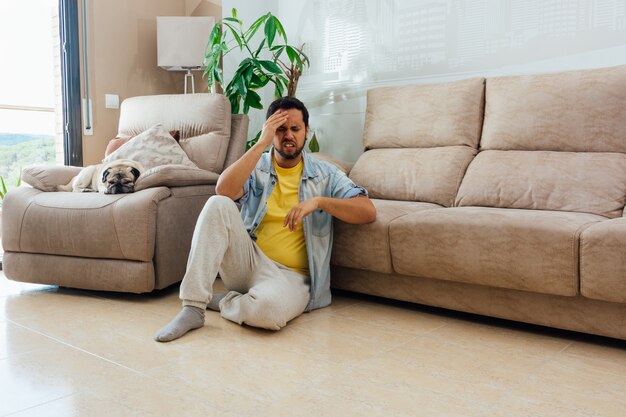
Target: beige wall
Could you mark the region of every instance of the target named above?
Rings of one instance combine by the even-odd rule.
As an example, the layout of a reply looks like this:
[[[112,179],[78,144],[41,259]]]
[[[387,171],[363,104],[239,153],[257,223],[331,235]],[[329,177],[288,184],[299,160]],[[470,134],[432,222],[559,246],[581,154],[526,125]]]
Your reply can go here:
[[[107,142],[116,135],[119,118],[119,109],[105,109],[105,94],[119,94],[120,104],[125,98],[142,95],[183,93],[183,72],[167,72],[157,66],[156,45],[156,16],[212,15],[216,10],[216,6],[205,0],[87,0],[88,65],[89,69],[89,90],[93,108],[93,136],[83,136],[83,165],[98,164],[103,157]],[[206,86],[198,72],[195,80],[196,92],[206,91]],[[84,81],[81,89],[84,97]],[[82,20],[82,9],[78,15]],[[82,45],[82,31],[80,37]]]
[[[185,0],[185,14],[191,16],[209,16],[222,17],[222,0]]]

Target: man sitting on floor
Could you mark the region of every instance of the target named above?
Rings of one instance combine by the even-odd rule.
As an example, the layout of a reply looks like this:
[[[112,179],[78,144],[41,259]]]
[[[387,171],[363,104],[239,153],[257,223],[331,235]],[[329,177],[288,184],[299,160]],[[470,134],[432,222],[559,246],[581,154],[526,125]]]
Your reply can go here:
[[[274,330],[278,330],[305,311],[327,306],[331,303],[330,282],[330,259],[332,243],[332,216],[354,225],[375,221],[376,210],[363,188],[357,186],[332,164],[315,159],[303,152],[309,128],[307,108],[294,97],[283,97],[270,104],[260,140],[236,162],[222,173],[216,186],[216,195],[208,200],[197,221],[186,271],[180,290],[180,297],[183,303],[182,311],[166,326],[156,333],[155,340],[165,342],[179,338],[189,331],[204,326],[204,313],[207,307],[221,312],[222,317],[237,323]],[[228,292],[223,294],[212,294],[212,287],[218,272]],[[272,148],[269,153],[263,153],[270,144]]]

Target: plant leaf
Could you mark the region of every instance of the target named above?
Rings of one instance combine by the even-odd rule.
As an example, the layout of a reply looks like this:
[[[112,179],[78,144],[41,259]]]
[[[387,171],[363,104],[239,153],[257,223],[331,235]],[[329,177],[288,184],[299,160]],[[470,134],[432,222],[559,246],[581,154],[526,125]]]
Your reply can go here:
[[[209,40],[209,45],[213,46],[214,45],[221,43],[221,31],[220,24],[216,23],[213,28],[210,35]]]
[[[231,11],[232,18],[233,18],[237,19],[237,9],[233,7]]]
[[[285,45],[275,45],[269,49],[272,51],[276,51],[280,49],[284,49]],[[279,56],[281,52],[282,53],[282,51],[278,54]]]
[[[273,57],[274,61],[277,61],[282,54],[285,48],[285,45],[276,45],[272,48],[271,49],[273,53]]]
[[[252,90],[248,90],[248,94],[246,96],[245,100],[245,104],[249,106],[250,107],[258,109],[263,109],[263,106],[261,102],[261,98],[256,92]]]
[[[279,34],[280,35],[282,36],[286,44],[288,42],[287,40],[287,36],[282,24],[278,18],[274,16],[272,16],[272,20],[273,20]]]
[[[214,67],[213,76],[216,81],[221,85],[223,86],[224,83],[219,67]]]
[[[282,71],[278,65],[272,61],[268,60],[260,60],[259,63],[268,71],[274,74],[282,74]]]
[[[305,64],[305,65],[309,66],[310,62],[310,61],[308,57],[301,49],[294,47],[292,47],[297,53],[300,58],[301,58],[303,65]]]
[[[291,63],[294,63],[294,59],[295,61],[296,59],[297,54],[293,47],[286,45],[285,48],[286,52]]]
[[[314,132],[312,137],[309,143],[309,149],[312,153],[319,152],[320,149],[318,140],[317,139],[315,132]]]
[[[266,39],[267,39],[268,45],[270,47],[271,47],[273,42],[276,35],[277,29],[274,19],[271,18],[271,14],[268,13],[268,18],[265,24],[264,30]]]
[[[257,58],[262,49],[265,44],[266,39],[263,39],[254,54],[254,57]]]
[[[241,25],[242,23],[242,21],[236,18],[230,17],[225,17],[227,18],[223,18],[222,21],[227,21],[237,23]]]
[[[234,115],[235,114],[239,113],[239,106],[240,96],[237,94],[231,94],[233,95],[228,95],[228,98],[231,104],[231,111]]]
[[[238,33],[237,32],[236,28],[227,23],[224,23],[225,26],[229,28],[238,45],[241,51],[243,48],[242,44],[242,40]]]
[[[283,84],[280,79],[281,78],[277,78],[278,81],[275,84],[275,98],[279,98],[283,96],[284,92],[284,89]]]
[[[294,63],[294,59],[295,60],[301,72],[303,69],[303,64],[301,59],[297,51],[292,47],[288,45],[285,48],[288,55],[291,63]]]
[[[233,79],[234,82],[235,80],[235,84],[236,88],[241,96],[245,96],[248,90],[243,75],[240,75]]]
[[[246,146],[246,150],[248,150],[257,143],[262,133],[262,130],[261,130],[257,132],[257,133],[254,137],[247,141]]]
[[[1,175],[0,177],[0,192],[1,192],[3,197],[7,192],[7,188],[3,177]]]
[[[285,87],[287,87],[289,83],[289,80],[283,75],[278,75],[277,78],[282,81]]]
[[[244,38],[245,38],[247,42],[249,42],[259,28],[265,21],[268,17],[268,15],[266,14],[257,19],[244,34]]]
[[[263,87],[268,84],[269,80],[271,79],[264,74],[265,73],[259,72],[253,72],[250,82],[250,88],[248,89],[258,89]]]

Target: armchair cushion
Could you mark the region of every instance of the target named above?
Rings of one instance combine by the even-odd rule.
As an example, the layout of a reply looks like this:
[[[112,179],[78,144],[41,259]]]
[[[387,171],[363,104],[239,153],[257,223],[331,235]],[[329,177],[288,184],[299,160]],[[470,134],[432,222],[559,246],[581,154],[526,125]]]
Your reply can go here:
[[[82,167],[50,165],[36,165],[23,168],[21,176],[23,182],[39,190],[48,192],[57,191],[56,187],[59,185],[63,185],[67,184],[81,171]]]
[[[148,170],[158,166],[175,164],[198,168],[189,158],[185,152],[172,136],[161,124],[157,124],[125,143],[121,147],[104,158],[102,162],[107,163],[119,159],[130,159],[139,162]]]
[[[142,174],[136,182],[135,187],[135,191],[139,191],[143,189],[161,186],[174,187],[179,187],[197,185],[211,185],[216,184],[219,175],[213,172],[190,167],[183,165],[166,165],[155,167],[144,172]]]
[[[72,256],[87,258],[116,259],[149,262],[153,259],[155,245],[157,205],[171,195],[171,191],[163,186],[130,194],[107,195],[100,193],[83,193],[43,192],[33,189],[19,190],[9,193],[3,212],[4,220],[8,222],[3,241],[5,251]]]

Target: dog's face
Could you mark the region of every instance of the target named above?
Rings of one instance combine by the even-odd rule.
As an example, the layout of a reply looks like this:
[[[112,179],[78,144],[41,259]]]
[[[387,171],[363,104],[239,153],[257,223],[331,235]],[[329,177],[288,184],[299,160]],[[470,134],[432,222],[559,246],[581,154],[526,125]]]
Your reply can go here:
[[[142,166],[134,161],[119,160],[106,165],[103,168],[101,176],[101,183],[104,185],[104,194],[111,194],[130,193],[134,192],[135,182],[141,174],[143,170]]]

